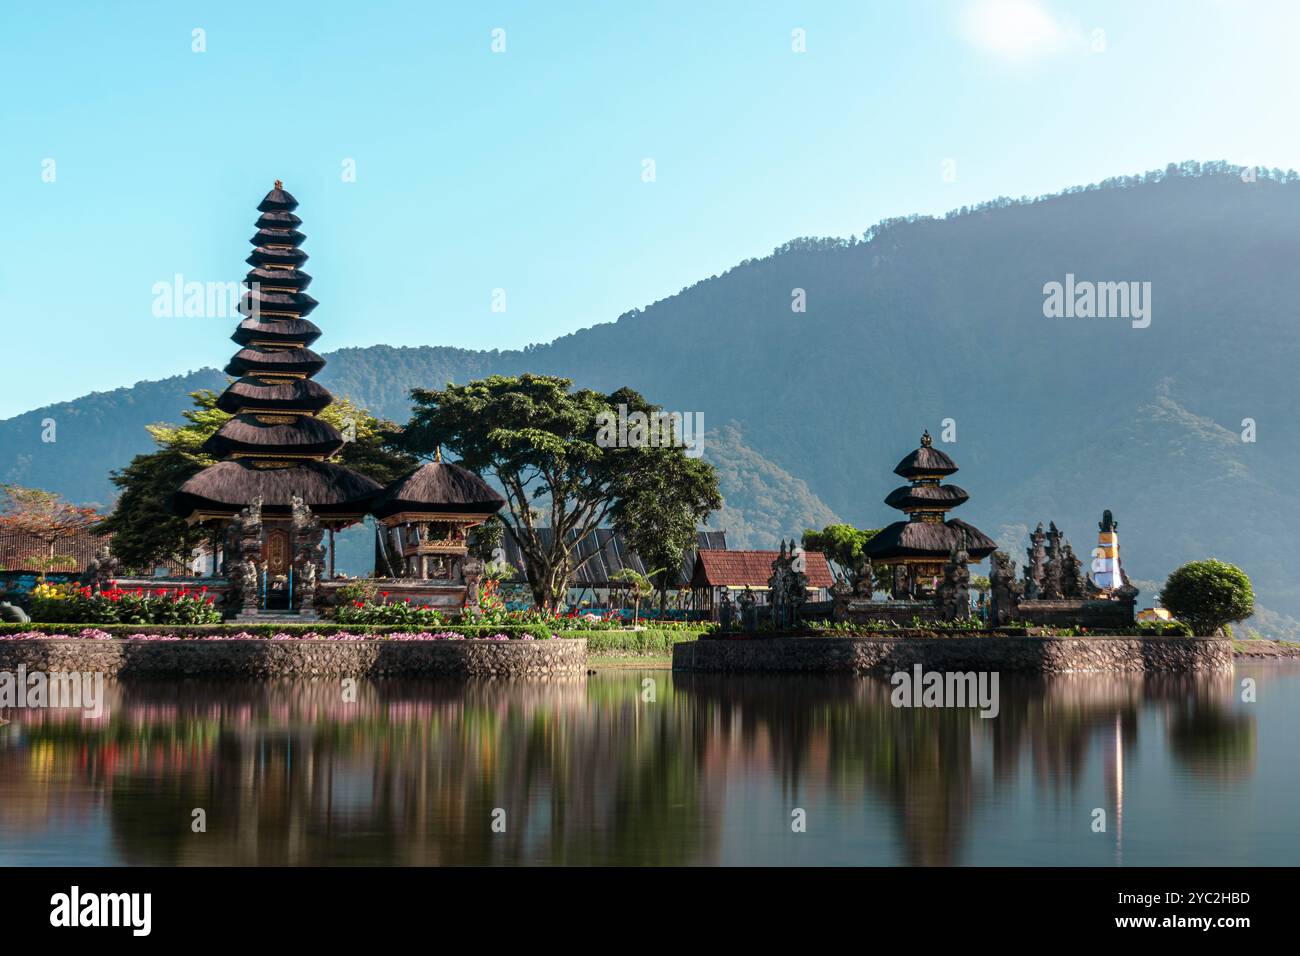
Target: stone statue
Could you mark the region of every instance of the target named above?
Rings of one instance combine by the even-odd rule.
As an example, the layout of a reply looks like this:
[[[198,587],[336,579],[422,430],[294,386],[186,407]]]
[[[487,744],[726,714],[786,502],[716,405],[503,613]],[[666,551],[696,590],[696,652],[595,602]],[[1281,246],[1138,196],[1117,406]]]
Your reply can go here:
[[[1014,563],[1008,554],[997,550],[992,556],[992,566],[990,574],[991,606],[991,623],[997,626],[1004,626],[1016,619],[1020,600],[1023,594],[1024,587],[1016,578]]]
[[[88,586],[97,591],[103,591],[106,585],[117,577],[120,565],[118,559],[112,555],[109,546],[105,545],[97,550],[95,557],[88,563],[85,571],[77,582],[83,586]]]
[[[893,564],[891,577],[892,581],[891,595],[894,600],[907,600],[911,598],[911,589],[907,564]]]
[[[970,588],[969,555],[965,550],[953,549],[945,566],[943,576],[936,593],[936,601],[945,620],[967,620],[970,616],[969,586]]]
[[[1079,600],[1085,596],[1086,588],[1086,578],[1082,570],[1082,563],[1077,557],[1068,541],[1065,541],[1062,548],[1060,562],[1060,576],[1062,597]]]
[[[1035,530],[1030,536],[1030,546],[1027,550],[1027,561],[1024,571],[1024,595],[1026,599],[1037,599],[1041,597],[1047,560],[1045,545],[1046,536],[1041,521]]]
[[[1044,599],[1055,600],[1063,597],[1062,551],[1061,544],[1062,537],[1054,522],[1050,522],[1046,538],[1046,559],[1040,584],[1040,597]]]
[[[755,630],[757,626],[756,599],[751,589],[747,586],[739,595],[737,602],[740,614],[740,625],[743,630]]]
[[[719,603],[719,621],[720,625],[723,630],[729,630],[734,622],[735,612],[735,608],[730,595],[730,589],[723,588]]]
[[[862,556],[854,567],[852,576],[853,592],[855,597],[871,600],[874,594],[874,570],[870,557]]]
[[[24,609],[6,601],[0,603],[0,622],[9,623],[29,623],[30,619],[28,615]]]
[[[231,582],[232,592],[225,602],[225,606],[237,612],[256,613],[260,600],[260,588],[259,575],[262,550],[262,499],[256,496],[229,524],[226,531],[226,572]]]
[[[236,567],[236,574],[231,580],[235,593],[231,596],[230,605],[246,613],[254,613],[258,610],[259,598],[259,572],[257,563],[252,560],[246,559],[239,562]]]
[[[317,518],[303,498],[294,494],[291,498],[291,551],[294,574],[294,606],[301,610],[315,610],[318,604],[320,570],[323,564],[325,550],[322,543],[323,531]]]
[[[807,599],[807,577],[801,566],[801,554],[791,540],[788,552],[783,539],[779,556],[772,562],[772,573],[768,580],[769,594],[774,622],[778,627],[791,626],[799,620],[799,613]]]
[[[480,594],[480,585],[485,569],[485,564],[481,558],[471,553],[467,553],[462,559],[460,565],[461,573],[465,587],[464,607],[478,610]]]

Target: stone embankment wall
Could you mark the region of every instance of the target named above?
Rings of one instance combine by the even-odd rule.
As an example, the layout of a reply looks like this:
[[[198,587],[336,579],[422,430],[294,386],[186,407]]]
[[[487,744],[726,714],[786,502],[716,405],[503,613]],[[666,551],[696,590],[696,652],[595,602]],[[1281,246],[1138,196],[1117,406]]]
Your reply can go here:
[[[585,674],[587,645],[585,639],[414,641],[209,640],[150,641],[123,639],[97,640],[39,640],[0,640],[0,671],[15,672],[21,664],[30,672],[98,672],[114,676],[272,678],[390,676],[444,676],[478,678],[552,677]]]
[[[794,672],[890,673],[920,665],[928,671],[999,671],[1048,674],[1072,672],[1145,672],[1162,673],[1232,670],[1233,650],[1230,640],[1206,638],[1126,636],[1118,637],[1055,637],[1017,636],[930,638],[915,639],[817,636],[756,639],[705,639],[674,646],[673,670],[705,672],[749,671]]]

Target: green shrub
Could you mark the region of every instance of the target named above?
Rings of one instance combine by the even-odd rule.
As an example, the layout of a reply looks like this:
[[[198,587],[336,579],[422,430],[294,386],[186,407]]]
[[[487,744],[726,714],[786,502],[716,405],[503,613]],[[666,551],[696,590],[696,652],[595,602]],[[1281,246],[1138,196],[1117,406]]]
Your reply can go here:
[[[1186,563],[1170,575],[1160,594],[1160,601],[1178,620],[1190,626],[1194,634],[1211,636],[1226,628],[1230,635],[1229,625],[1250,616],[1254,611],[1254,596],[1250,580],[1242,570],[1226,562],[1211,559]]]
[[[1171,621],[1142,621],[1137,623],[1137,633],[1141,635],[1162,636],[1193,636],[1193,630],[1191,626],[1179,620]]]
[[[643,630],[612,631],[608,630],[589,631],[558,632],[561,638],[586,638],[588,655],[627,653],[637,655],[655,655],[670,654],[675,644],[695,640],[700,636],[700,632],[677,628],[657,629],[650,628]]]
[[[445,616],[438,610],[428,605],[418,605],[405,601],[386,603],[377,603],[370,601],[355,601],[338,607],[333,617],[336,622],[343,625],[390,625],[423,628],[433,627],[441,629],[446,622]]]

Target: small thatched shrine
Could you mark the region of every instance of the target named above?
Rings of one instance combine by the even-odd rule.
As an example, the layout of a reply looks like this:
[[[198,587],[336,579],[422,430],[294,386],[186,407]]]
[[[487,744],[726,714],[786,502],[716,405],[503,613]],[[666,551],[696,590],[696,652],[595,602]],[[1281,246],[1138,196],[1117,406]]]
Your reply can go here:
[[[948,512],[966,502],[970,496],[960,487],[942,482],[959,470],[952,458],[934,446],[928,430],[922,436],[920,446],[899,462],[893,471],[910,483],[892,491],[885,499],[886,504],[907,514],[909,519],[889,524],[864,545],[864,553],[874,565],[887,565],[893,569],[892,595],[897,599],[918,598],[932,593],[942,579],[952,556],[964,552],[970,564],[980,563],[996,550],[996,543],[977,528],[959,519],[946,517]]]
[[[424,465],[390,485],[373,505],[372,512],[386,530],[386,535],[381,538],[377,564],[392,576],[428,580],[439,580],[451,578],[467,553],[467,533],[470,528],[488,519],[505,504],[504,499],[477,475],[457,465],[441,461],[440,455],[438,460]]]

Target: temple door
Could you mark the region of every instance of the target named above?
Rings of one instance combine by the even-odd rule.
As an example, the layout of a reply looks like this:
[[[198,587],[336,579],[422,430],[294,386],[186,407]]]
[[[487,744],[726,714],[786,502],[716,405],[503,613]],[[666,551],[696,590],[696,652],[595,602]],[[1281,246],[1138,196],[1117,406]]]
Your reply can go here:
[[[263,564],[269,576],[287,575],[289,568],[289,533],[287,529],[276,528],[271,530],[266,534],[263,547]]]
[[[290,569],[290,532],[284,528],[272,528],[266,532],[263,543],[262,565],[266,573],[262,606],[271,610],[289,609],[290,599],[287,580],[283,582],[276,582],[274,578],[287,576]]]

